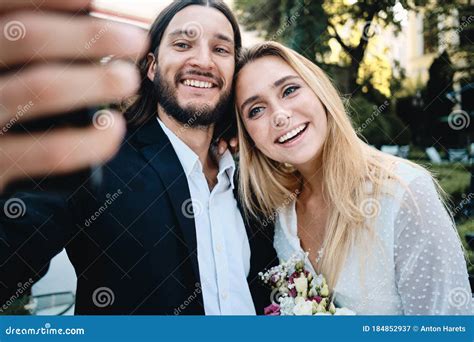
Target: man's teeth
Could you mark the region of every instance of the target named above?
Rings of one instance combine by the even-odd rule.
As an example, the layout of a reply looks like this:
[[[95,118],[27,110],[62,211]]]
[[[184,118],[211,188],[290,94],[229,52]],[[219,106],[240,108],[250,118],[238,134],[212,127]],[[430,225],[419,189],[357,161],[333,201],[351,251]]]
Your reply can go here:
[[[278,139],[279,144],[280,143],[283,143],[288,140],[294,137],[303,130],[305,129],[306,125],[307,124],[302,124],[302,125],[296,128],[282,136]]]
[[[185,79],[183,83],[184,85],[189,86],[200,88],[212,88],[213,86],[213,84],[209,82],[206,82],[194,80]]]

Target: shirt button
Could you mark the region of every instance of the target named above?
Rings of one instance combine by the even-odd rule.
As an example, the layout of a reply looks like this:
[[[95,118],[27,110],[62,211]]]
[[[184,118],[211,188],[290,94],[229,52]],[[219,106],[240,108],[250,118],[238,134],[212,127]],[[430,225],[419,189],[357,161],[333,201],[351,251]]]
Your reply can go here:
[[[222,251],[222,246],[219,242],[216,246],[216,249],[218,253],[221,253]]]
[[[227,292],[223,292],[225,293],[222,293],[222,299],[225,300],[226,300],[228,296]]]

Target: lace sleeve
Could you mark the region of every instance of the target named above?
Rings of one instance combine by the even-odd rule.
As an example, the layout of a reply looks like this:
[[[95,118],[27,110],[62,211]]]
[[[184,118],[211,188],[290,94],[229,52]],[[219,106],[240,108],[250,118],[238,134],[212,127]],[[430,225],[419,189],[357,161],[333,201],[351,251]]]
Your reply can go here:
[[[463,250],[456,230],[436,191],[434,183],[428,175],[422,175],[413,180],[409,185],[403,196],[400,208],[395,220],[395,248],[394,252],[397,287],[402,300],[404,315],[470,315],[474,314],[472,297]]]

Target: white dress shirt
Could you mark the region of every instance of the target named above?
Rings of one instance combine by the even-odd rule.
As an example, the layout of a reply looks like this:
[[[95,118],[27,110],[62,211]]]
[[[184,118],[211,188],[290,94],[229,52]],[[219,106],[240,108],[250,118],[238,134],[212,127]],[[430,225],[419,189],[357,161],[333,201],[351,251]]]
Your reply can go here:
[[[205,310],[205,315],[255,315],[255,310],[247,280],[250,268],[250,247],[245,227],[233,193],[234,185],[233,179],[235,170],[235,163],[229,150],[219,159],[219,170],[215,187],[210,192],[202,166],[197,154],[192,150],[158,119],[160,125],[169,139],[180,161],[187,178],[191,197],[196,229],[198,263]]]

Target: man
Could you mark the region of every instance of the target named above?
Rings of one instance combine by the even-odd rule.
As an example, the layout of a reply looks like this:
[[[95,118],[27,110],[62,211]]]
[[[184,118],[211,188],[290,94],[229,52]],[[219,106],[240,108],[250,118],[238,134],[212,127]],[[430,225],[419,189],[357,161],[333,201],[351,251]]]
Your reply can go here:
[[[126,113],[130,129],[116,157],[104,166],[104,179],[101,190],[96,195],[80,190],[64,201],[60,198],[18,193],[18,198],[26,202],[27,214],[18,218],[1,218],[1,231],[4,244],[0,249],[2,263],[0,277],[6,286],[5,294],[14,291],[17,283],[42,274],[50,258],[65,247],[78,275],[76,314],[250,314],[261,313],[270,300],[269,294],[257,281],[257,273],[275,262],[271,232],[243,219],[234,196],[234,181],[235,165],[229,152],[220,157],[216,156],[210,147],[218,125],[225,131],[227,121],[232,114],[229,110],[235,59],[240,46],[240,33],[235,19],[225,4],[212,1],[173,2],[159,15],[150,32],[151,44],[150,52],[140,64],[142,80],[138,98]]]

